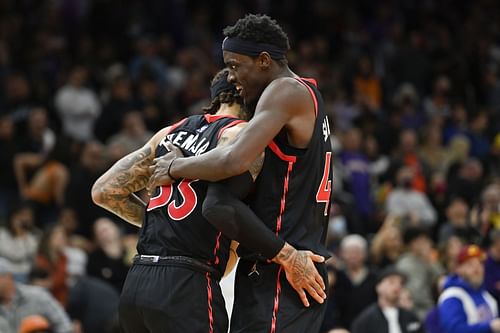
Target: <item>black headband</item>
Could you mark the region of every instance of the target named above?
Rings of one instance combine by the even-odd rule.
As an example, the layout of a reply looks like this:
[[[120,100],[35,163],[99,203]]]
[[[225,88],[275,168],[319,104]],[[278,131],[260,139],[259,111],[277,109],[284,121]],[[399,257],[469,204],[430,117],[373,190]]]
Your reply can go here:
[[[259,56],[261,52],[266,52],[270,55],[272,59],[280,60],[285,58],[286,51],[274,45],[265,43],[260,43],[252,41],[244,40],[237,37],[226,37],[223,41],[222,46],[222,50],[241,54],[246,55],[251,57],[255,57]]]
[[[228,91],[232,91],[236,92],[236,90],[235,86],[227,81],[228,72],[225,72],[220,78],[211,84],[210,90],[211,94],[211,98],[212,100],[220,94],[220,93]]]

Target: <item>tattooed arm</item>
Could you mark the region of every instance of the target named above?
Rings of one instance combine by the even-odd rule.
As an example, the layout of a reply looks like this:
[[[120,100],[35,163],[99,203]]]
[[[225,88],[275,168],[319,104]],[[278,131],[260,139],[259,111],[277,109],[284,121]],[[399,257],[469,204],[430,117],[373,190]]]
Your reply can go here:
[[[160,140],[164,138],[168,132],[169,126],[158,132],[141,148],[129,154],[118,161],[97,180],[93,186],[92,191],[92,198],[94,203],[104,208],[132,224],[141,227],[145,212],[145,203],[133,193],[145,188],[151,174],[149,167],[152,163],[155,155],[155,150]]]
[[[309,251],[299,251],[281,239],[265,225],[263,221],[246,205],[237,198],[245,198],[251,186],[252,178],[254,182],[263,167],[264,157],[263,152],[252,164],[249,170],[250,175],[235,176],[222,182],[225,186],[221,187],[220,184],[211,184],[208,189],[206,198],[203,204],[203,214],[208,221],[230,238],[238,241],[249,250],[254,251],[282,266],[288,281],[298,294],[305,307],[310,305],[306,293],[319,303],[323,303],[326,296],[324,291],[325,285],[323,279],[315,267],[314,262],[323,262],[324,258]],[[218,147],[229,144],[246,124],[241,124],[225,130],[219,140]]]

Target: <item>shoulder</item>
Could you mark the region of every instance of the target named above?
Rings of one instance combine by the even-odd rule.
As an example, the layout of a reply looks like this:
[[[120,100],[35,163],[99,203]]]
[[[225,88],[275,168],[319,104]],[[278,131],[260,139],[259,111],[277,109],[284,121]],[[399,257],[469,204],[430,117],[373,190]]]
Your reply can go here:
[[[359,314],[358,319],[355,321],[364,321],[371,320],[382,315],[382,313],[377,303],[373,303],[373,304],[369,306]]]
[[[273,94],[277,93],[280,95],[290,96],[294,98],[303,97],[308,95],[309,93],[304,83],[303,83],[296,78],[290,77],[282,77],[274,80],[267,86],[264,92],[268,91],[273,93]]]
[[[218,145],[224,145],[232,141],[236,138],[243,128],[247,126],[248,122],[242,122],[233,126],[223,129],[221,133],[218,141]]]

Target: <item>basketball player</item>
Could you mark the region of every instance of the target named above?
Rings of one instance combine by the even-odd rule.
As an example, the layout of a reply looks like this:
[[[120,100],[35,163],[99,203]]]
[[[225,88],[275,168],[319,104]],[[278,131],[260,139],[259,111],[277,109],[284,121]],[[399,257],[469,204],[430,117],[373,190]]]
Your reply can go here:
[[[241,115],[241,101],[232,84],[227,81],[228,70],[224,70],[216,76],[211,87],[213,98],[212,106],[208,108],[209,114],[189,117],[160,131],[141,149],[123,158],[97,180],[92,190],[93,201],[134,225],[141,226],[138,247],[139,254],[130,270],[122,292],[119,311],[122,332],[227,332],[227,314],[218,281],[224,272],[229,258],[229,240],[202,218],[202,203],[207,191],[207,182],[183,179],[172,185],[158,187],[149,201],[146,212],[143,205],[133,193],[144,188],[149,176],[149,166],[155,156],[161,156],[167,152],[166,142],[171,141],[188,156],[197,155],[214,148],[218,144],[231,140],[245,123],[236,117]],[[251,234],[260,235],[258,239],[240,237],[239,232],[231,232],[235,237],[272,259],[284,248],[287,252],[291,246],[282,241],[259,221],[246,225],[244,218],[239,230]],[[241,177],[254,178],[259,171],[259,158],[252,171],[234,179],[236,185],[246,184]],[[210,196],[211,202],[217,202],[217,187]],[[211,206],[210,201],[203,206],[210,216]],[[233,192],[246,196],[240,187]],[[228,180],[226,185],[230,190],[233,186]],[[289,261],[283,260],[282,264],[287,265]]]
[[[177,177],[215,181],[240,174],[249,168],[252,162],[265,150],[265,158],[262,170],[256,182],[257,188],[250,206],[271,230],[296,248],[310,250],[326,257],[328,254],[324,246],[331,194],[332,169],[330,165],[332,153],[329,138],[330,130],[322,99],[314,80],[300,78],[288,68],[285,55],[289,47],[288,38],[280,26],[266,15],[248,15],[224,30],[225,38],[222,46],[225,65],[230,69],[229,81],[235,84],[246,104],[256,106],[254,116],[231,144],[199,156],[182,158],[175,153],[170,153],[155,161],[154,172],[149,186],[168,183]],[[314,291],[305,286],[299,291],[304,307],[288,282],[284,280],[282,267],[245,254],[237,267],[235,286],[235,300],[231,323],[231,332],[306,332],[310,333],[319,331],[325,308],[324,303],[315,301],[310,304],[304,289],[313,295]],[[302,279],[293,281],[299,286],[311,272],[304,269]],[[326,279],[325,265],[318,265],[321,275]]]

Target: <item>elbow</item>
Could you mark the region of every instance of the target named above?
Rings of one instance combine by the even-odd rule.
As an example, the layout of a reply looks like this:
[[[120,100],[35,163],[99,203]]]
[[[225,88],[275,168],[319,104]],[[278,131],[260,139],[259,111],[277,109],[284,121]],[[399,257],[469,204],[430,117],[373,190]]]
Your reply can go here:
[[[91,192],[91,196],[92,200],[96,205],[101,206],[102,206],[104,200],[103,199],[105,192],[103,187],[97,180],[92,187]]]

